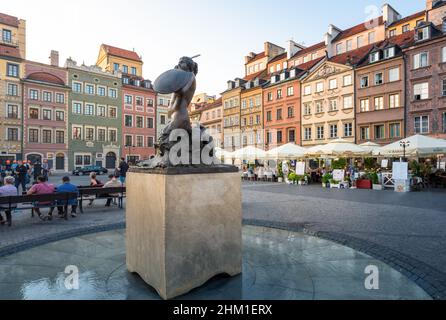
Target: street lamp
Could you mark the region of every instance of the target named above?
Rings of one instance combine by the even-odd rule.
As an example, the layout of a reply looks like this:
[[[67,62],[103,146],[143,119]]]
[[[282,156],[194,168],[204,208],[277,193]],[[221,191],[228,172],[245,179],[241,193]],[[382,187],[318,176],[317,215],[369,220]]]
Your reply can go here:
[[[402,141],[401,140],[400,145],[403,149],[403,158],[405,161],[406,157],[406,150],[409,146],[410,148],[410,142],[408,141]]]

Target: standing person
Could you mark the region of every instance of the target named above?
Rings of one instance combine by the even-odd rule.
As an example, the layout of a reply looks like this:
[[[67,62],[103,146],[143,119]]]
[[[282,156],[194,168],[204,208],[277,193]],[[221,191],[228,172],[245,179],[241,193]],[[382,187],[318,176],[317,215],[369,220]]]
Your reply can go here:
[[[28,192],[27,195],[38,195],[51,194],[55,193],[56,187],[52,184],[47,183],[47,181],[45,177],[41,176],[37,179],[38,183],[33,186]],[[42,217],[41,213],[40,208],[35,208],[33,209],[38,215],[42,220],[47,220],[51,221],[52,219],[52,215],[55,208],[51,206],[49,213],[47,217]],[[41,202],[43,203],[38,203],[38,205],[46,206],[51,204],[51,202]]]
[[[64,205],[71,206],[71,217],[76,219],[77,215],[77,210],[78,204],[77,199],[73,199],[68,201],[68,203],[64,202],[63,201],[58,203],[58,210],[59,218],[64,218]],[[62,183],[61,185],[57,187],[57,192],[62,193],[79,193],[78,187],[72,184],[71,185],[70,178],[66,176],[62,178]]]
[[[121,162],[119,166],[119,178],[122,184],[124,184],[126,180],[126,176],[129,169],[129,165],[128,164],[125,160],[125,158],[121,158]]]
[[[0,197],[4,197],[15,196],[17,195],[17,189],[14,185],[15,179],[11,176],[7,176],[4,180],[5,185],[4,186],[0,188]],[[5,211],[6,217],[6,223],[7,221],[9,228],[12,224],[12,222],[11,215],[12,213],[8,205],[8,207],[0,207],[0,211]],[[0,215],[0,224],[3,225],[5,224],[5,220],[3,218],[1,214]],[[13,206],[12,209],[16,209],[16,206]]]
[[[37,180],[37,178],[43,174],[42,165],[39,160],[34,164],[33,169],[33,176],[35,183]]]
[[[25,193],[27,190],[26,186],[27,184],[28,168],[21,160],[20,162],[19,160],[18,165],[15,170],[16,178],[15,182],[15,186],[17,189],[17,193],[19,189],[18,188],[21,184],[22,188],[22,192]]]
[[[42,165],[42,175],[47,179],[48,179],[49,173],[49,167],[47,159],[46,161],[45,159]]]
[[[102,187],[105,188],[111,188],[122,187],[122,183],[117,179],[121,178],[116,175],[110,175],[109,177],[109,181]],[[117,197],[120,195],[118,194],[109,194],[111,195],[106,195],[107,198],[106,207],[110,207],[113,200],[112,197]]]

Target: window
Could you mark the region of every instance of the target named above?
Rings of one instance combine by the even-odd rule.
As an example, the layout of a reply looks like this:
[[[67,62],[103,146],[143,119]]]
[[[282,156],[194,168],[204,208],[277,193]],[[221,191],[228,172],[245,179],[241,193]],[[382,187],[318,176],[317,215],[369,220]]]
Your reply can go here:
[[[115,107],[109,107],[109,117],[112,118],[117,118],[117,108]]]
[[[83,157],[84,165],[87,166],[91,165],[91,156],[89,155],[84,155]]]
[[[12,43],[12,34],[11,30],[5,29],[3,29],[2,34],[2,38],[4,43]]]
[[[136,67],[132,67],[131,70],[131,74],[133,75],[137,75],[137,71]]]
[[[361,88],[365,88],[369,86],[369,80],[368,76],[363,76],[362,78],[361,76],[360,86]]]
[[[304,89],[304,95],[311,95],[311,86],[305,86]]]
[[[399,81],[400,79],[399,73],[399,69],[398,67],[396,68],[390,69],[389,72],[389,82]]]
[[[64,144],[65,142],[65,132],[63,131],[56,131],[56,144]]]
[[[446,112],[443,112],[442,119],[443,134],[444,133],[446,133]]]
[[[126,135],[125,138],[125,145],[126,147],[130,147],[133,146],[133,136],[129,135]]]
[[[329,111],[331,112],[336,111],[338,110],[337,101],[338,100],[333,100],[335,99],[329,101]]]
[[[64,121],[65,117],[64,115],[64,111],[56,111],[56,121]]]
[[[140,116],[137,116],[136,119],[136,127],[139,128],[143,128],[144,126],[144,118]]]
[[[8,128],[7,131],[7,141],[19,141],[19,129],[17,128]]]
[[[52,142],[52,131],[50,130],[42,130],[42,143],[51,144]]]
[[[153,148],[154,146],[154,137],[147,137],[147,147],[149,148]]]
[[[18,96],[18,85],[14,84],[8,84],[7,89],[7,95],[12,96]]]
[[[142,136],[136,136],[136,147],[140,148],[144,147],[144,137]]]
[[[57,93],[56,96],[56,103],[63,104],[65,103],[65,94],[59,93]]]
[[[254,103],[253,99],[249,99],[249,108],[252,109],[254,105]],[[281,95],[281,90],[280,93]]]
[[[88,141],[94,141],[94,128],[88,127],[86,128],[85,129],[85,140]]]
[[[294,87],[288,87],[287,90],[287,94],[288,98],[289,96],[293,96],[294,94]]]
[[[380,60],[380,55],[379,50],[378,52],[374,52],[370,54],[370,62],[372,63],[376,62]]]
[[[383,84],[383,73],[379,73],[375,74],[375,85],[379,85]]]
[[[117,99],[117,90],[115,89],[109,89],[109,97],[115,99]]]
[[[90,95],[94,95],[95,93],[95,86],[90,84],[86,84],[85,87],[85,93]]]
[[[446,79],[443,79],[442,82],[442,96],[446,96]]]
[[[282,93],[282,89],[278,89],[277,92],[277,99],[281,99],[283,97]]]
[[[337,89],[338,85],[337,87],[337,79],[331,79],[329,82],[329,89],[332,90]]]
[[[361,126],[360,131],[361,140],[370,140],[370,128],[368,127],[362,127]]]
[[[133,125],[133,117],[130,115],[125,115],[125,126],[128,127],[132,127]]]
[[[7,105],[7,118],[10,119],[18,119],[19,115],[18,112],[18,106],[16,105]]]
[[[420,68],[427,67],[428,65],[428,52],[424,52],[414,55],[414,69],[418,69]]]
[[[294,118],[294,107],[288,107],[288,119]]]
[[[288,142],[291,143],[296,142],[296,138],[295,131],[294,129],[290,129],[288,132]]]
[[[352,85],[352,76],[350,75],[346,75],[348,76],[344,76],[343,79],[343,86],[348,86]]]
[[[141,97],[136,97],[135,102],[137,106],[144,106],[144,99]]]
[[[353,41],[351,40],[347,40],[346,45],[346,51],[351,51],[353,48]]]
[[[368,43],[370,44],[375,43],[375,37],[376,33],[373,31],[374,32],[370,32],[368,35]]]
[[[305,103],[304,106],[304,115],[307,116],[311,115],[312,113],[311,103]]]
[[[349,109],[353,108],[353,97],[351,96],[347,96],[343,97],[343,108],[345,109]]]
[[[109,141],[112,142],[117,142],[117,131],[114,129],[110,129],[109,132]]]
[[[318,140],[322,140],[325,139],[324,128],[324,126],[318,126],[317,129],[317,138]]]
[[[94,105],[90,104],[85,104],[85,107],[84,114],[89,116],[93,116],[94,114]]]
[[[393,37],[396,36],[396,29],[393,29],[389,31],[389,37]]]
[[[321,101],[317,101],[316,104],[316,112],[317,114],[325,112],[324,111],[323,102]]]
[[[28,139],[30,143],[38,143],[39,141],[39,130],[37,129],[29,129],[29,135]]]
[[[72,110],[73,114],[82,114],[82,104],[80,103],[74,102],[73,105]]]
[[[304,131],[304,139],[307,141],[312,140],[312,128],[305,128]]]
[[[277,143],[282,143],[283,141],[283,135],[281,130],[278,130],[277,133]]]
[[[82,84],[78,82],[73,82],[72,87],[73,92],[78,93],[82,93]]]
[[[384,139],[385,137],[385,129],[384,125],[377,125],[374,127],[375,135],[375,139],[379,140],[380,139]]]
[[[39,98],[39,94],[38,90],[32,89],[30,89],[29,94],[30,101],[31,100],[38,100]]]
[[[105,97],[106,95],[106,89],[107,88],[103,87],[98,86],[97,89],[97,94],[102,97]]]
[[[44,109],[43,112],[43,120],[52,120],[52,111],[50,110]]]
[[[276,116],[276,120],[282,120],[282,109],[277,109]]]
[[[268,92],[267,97],[267,101],[273,101],[273,96],[272,92]]]
[[[7,76],[9,77],[13,77],[18,78],[19,76],[19,65],[15,64],[8,63],[7,66]]]
[[[392,48],[388,48],[384,50],[384,58],[386,59],[393,58],[395,55],[395,47],[390,47]]]
[[[374,100],[374,109],[377,110],[383,110],[384,108],[384,98],[382,97],[375,97]]]
[[[161,125],[165,125],[167,121],[166,120],[166,116],[165,115],[161,115],[160,118],[160,123]]]
[[[32,119],[39,119],[39,109],[35,108],[30,108],[29,114],[29,118]]]
[[[104,129],[99,128],[98,131],[97,136],[97,140],[100,142],[105,142],[106,140],[106,130]]]
[[[415,133],[418,134],[425,134],[429,133],[429,117],[427,116],[419,116],[414,118],[414,125]]]
[[[123,73],[128,74],[128,70],[129,72],[128,67],[127,65],[123,65],[122,70]]]
[[[338,55],[343,53],[343,45],[344,44],[340,43],[336,45],[336,54]]]
[[[359,48],[363,46],[364,44],[364,37],[362,36],[358,36],[357,39],[357,48]]]
[[[426,27],[418,29],[417,34],[417,41],[420,41],[429,39],[429,27]]]
[[[400,138],[401,136],[401,127],[400,123],[389,124],[390,138],[392,139],[396,138]]]
[[[106,117],[107,113],[106,115],[106,106],[104,106],[98,105],[97,108],[97,116],[102,117]]]
[[[429,85],[426,81],[426,83],[422,83],[416,84],[414,86],[414,100],[417,101],[418,101],[430,98],[429,97]]]
[[[117,72],[119,71],[120,65],[118,63],[114,63],[113,65],[114,67],[114,71]]]
[[[330,138],[333,139],[337,138],[338,136],[338,126],[336,125],[330,125]]]
[[[362,112],[366,112],[370,111],[369,104],[369,99],[361,99],[360,102],[360,111]]]
[[[147,126],[149,129],[153,129],[154,127],[154,118],[147,118]]]
[[[43,101],[48,102],[52,102],[52,94],[53,93],[44,91],[43,94]]]
[[[405,33],[409,32],[410,30],[410,25],[408,24],[404,25],[402,27],[402,32]]]
[[[82,140],[82,127],[78,127],[74,126],[72,132],[72,136],[73,140]]]
[[[353,124],[351,123],[347,123],[345,124],[344,125],[344,137],[352,137],[353,135]]]
[[[267,111],[267,122],[271,122],[272,120],[272,112],[271,111]]]
[[[442,56],[441,61],[442,63],[446,63],[446,47],[443,47],[442,50]]]
[[[389,97],[389,108],[392,109],[400,107],[399,96],[399,94],[391,94]]]
[[[133,96],[129,95],[125,95],[125,103],[128,104],[133,104]]]
[[[154,100],[150,98],[148,99],[147,100],[147,107],[151,108],[154,107]]]
[[[122,77],[122,83],[126,85],[129,85],[130,83],[130,79],[127,77]]]
[[[324,83],[322,82],[320,82],[316,84],[316,92],[319,93],[323,92],[324,90]]]

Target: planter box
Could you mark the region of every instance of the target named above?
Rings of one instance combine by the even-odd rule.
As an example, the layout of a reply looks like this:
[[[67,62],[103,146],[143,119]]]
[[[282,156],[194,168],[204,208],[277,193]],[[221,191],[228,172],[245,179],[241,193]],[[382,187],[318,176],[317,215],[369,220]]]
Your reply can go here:
[[[331,184],[330,187],[332,189],[341,189],[341,184]]]
[[[357,179],[356,184],[357,189],[372,189],[372,181],[370,180],[358,180]]]
[[[380,191],[384,190],[383,189],[383,186],[379,184],[377,185],[373,184],[373,190]]]

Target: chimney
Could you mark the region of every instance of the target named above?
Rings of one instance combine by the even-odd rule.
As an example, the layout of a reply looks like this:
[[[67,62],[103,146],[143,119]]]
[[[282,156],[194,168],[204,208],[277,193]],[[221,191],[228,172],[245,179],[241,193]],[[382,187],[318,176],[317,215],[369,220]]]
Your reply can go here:
[[[52,50],[49,58],[50,60],[50,65],[53,66],[59,67],[59,52],[54,50]]]
[[[249,63],[256,55],[254,52],[250,52],[246,57],[245,55],[245,64]]]
[[[438,2],[441,2],[438,0],[427,0],[426,3],[426,9],[427,11],[431,10],[435,7]]]
[[[287,51],[287,59],[289,59],[295,55],[295,54],[306,47],[303,46],[298,44],[292,40],[288,40],[287,43],[287,47],[286,45]]]
[[[401,15],[391,6],[388,4],[384,4],[382,9],[383,15],[383,19],[387,26],[391,25],[394,22],[400,19],[401,19]]]
[[[328,28],[328,32],[325,35],[325,43],[327,48],[326,52],[327,51],[328,58],[330,58],[335,55],[335,50],[334,46],[332,42],[342,31],[334,25],[330,24]]]

